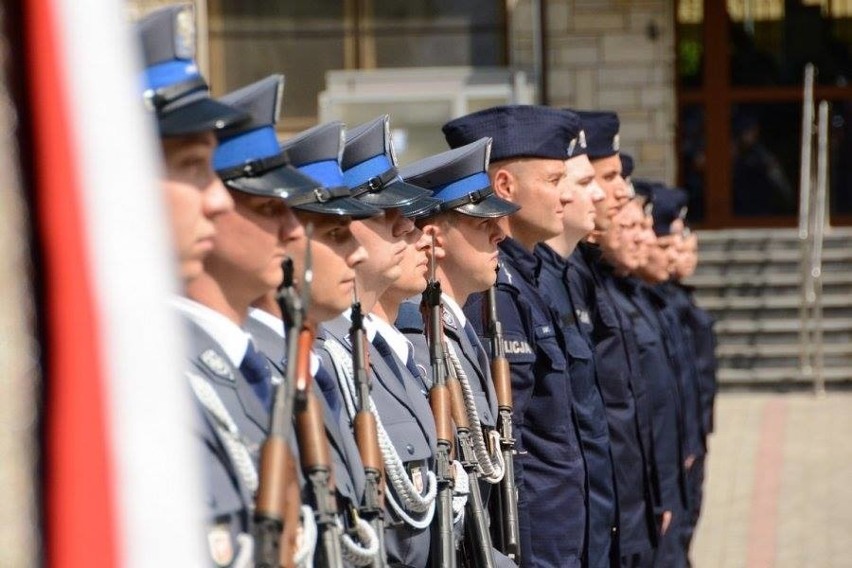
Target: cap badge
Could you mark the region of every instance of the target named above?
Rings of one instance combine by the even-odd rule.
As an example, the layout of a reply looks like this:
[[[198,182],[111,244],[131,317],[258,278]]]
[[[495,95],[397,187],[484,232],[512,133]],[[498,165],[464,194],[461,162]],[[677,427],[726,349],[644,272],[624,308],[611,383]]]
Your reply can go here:
[[[619,134],[615,134],[613,138],[613,142],[612,145],[613,151],[617,152],[620,151],[620,138]]]
[[[587,144],[585,132],[584,130],[580,130],[578,137],[578,142],[581,149],[585,149],[587,148]]]
[[[200,356],[201,362],[212,372],[216,375],[222,378],[233,381],[234,377],[231,368],[221,355],[219,355],[214,349],[207,349]]]
[[[576,137],[572,139],[571,140],[568,146],[566,153],[569,158],[573,156],[574,151],[577,144],[577,139]]]
[[[179,11],[175,17],[175,27],[174,48],[176,57],[180,59],[193,59],[195,52],[195,32],[194,17],[191,8],[187,8]]]

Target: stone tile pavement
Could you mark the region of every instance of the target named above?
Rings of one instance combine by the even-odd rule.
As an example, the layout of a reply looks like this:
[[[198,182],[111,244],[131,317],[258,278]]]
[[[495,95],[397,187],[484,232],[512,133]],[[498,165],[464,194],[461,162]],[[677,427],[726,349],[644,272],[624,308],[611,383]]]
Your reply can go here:
[[[711,436],[704,507],[691,554],[695,568],[751,568],[852,567],[852,392],[831,392],[820,398],[806,393],[769,394],[759,393],[722,393],[717,401],[716,432]]]

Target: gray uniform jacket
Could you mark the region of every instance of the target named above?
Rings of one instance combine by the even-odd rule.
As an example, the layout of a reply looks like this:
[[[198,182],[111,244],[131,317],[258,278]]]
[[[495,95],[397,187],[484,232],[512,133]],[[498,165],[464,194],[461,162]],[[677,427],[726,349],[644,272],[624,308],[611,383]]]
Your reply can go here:
[[[421,468],[420,474],[425,478],[425,471],[433,468],[437,441],[434,420],[418,379],[414,378],[401,361],[386,361],[372,344],[368,344],[372,383],[372,397],[384,427],[394,447],[411,474],[415,468]],[[416,567],[427,567],[430,547],[430,529],[416,529],[404,523],[386,506],[386,521],[385,541],[389,563],[396,563]],[[318,344],[321,348],[326,340],[333,339],[351,353],[351,346],[348,335],[350,324],[349,320],[342,316],[321,325],[318,335]],[[323,361],[322,365],[334,376],[335,367],[327,349],[318,349]]]
[[[353,505],[357,507],[362,501],[365,488],[364,470],[354,437],[342,412],[337,417],[319,389],[314,389],[323,408],[325,428],[330,447],[336,487],[340,497],[344,498],[341,506]],[[264,324],[257,321],[252,318],[248,318],[244,327],[252,336],[258,348],[282,375],[285,371],[284,364],[284,345],[282,337]]]
[[[196,396],[194,400],[199,411],[196,429],[204,449],[201,459],[207,482],[205,493],[208,517],[212,523],[208,537],[213,560],[218,563],[223,559],[222,550],[234,551],[232,555],[225,553],[224,558],[240,554],[236,537],[241,533],[251,534],[251,515],[254,497],[253,490],[247,486],[245,476],[241,474],[227,450],[219,427],[219,419]],[[239,431],[239,436],[257,468],[260,446],[264,439],[268,421],[268,413],[238,369],[232,365],[216,341],[194,323],[184,318],[189,342],[188,358],[186,372],[201,378],[211,387]],[[227,537],[231,542],[223,541]]]

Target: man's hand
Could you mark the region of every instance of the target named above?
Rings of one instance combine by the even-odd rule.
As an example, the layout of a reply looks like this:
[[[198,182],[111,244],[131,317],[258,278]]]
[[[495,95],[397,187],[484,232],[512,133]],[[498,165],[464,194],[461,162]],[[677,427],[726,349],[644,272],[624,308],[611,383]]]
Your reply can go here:
[[[670,526],[672,519],[672,511],[663,511],[661,518],[661,522],[660,533],[663,537],[667,532]]]

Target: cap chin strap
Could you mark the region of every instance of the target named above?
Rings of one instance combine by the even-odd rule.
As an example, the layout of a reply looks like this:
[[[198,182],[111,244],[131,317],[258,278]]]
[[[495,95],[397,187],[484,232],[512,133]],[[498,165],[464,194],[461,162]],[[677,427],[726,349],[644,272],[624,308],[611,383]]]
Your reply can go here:
[[[165,113],[180,107],[188,101],[181,100],[195,92],[203,95],[203,97],[195,97],[200,98],[209,97],[209,87],[202,77],[198,76],[179,83],[155,89],[148,89],[143,93],[143,97],[147,106],[159,113]]]
[[[372,177],[363,183],[351,189],[351,194],[354,198],[369,192],[372,193],[378,192],[391,182],[400,179],[396,168],[394,167],[379,175]]]
[[[281,153],[269,157],[252,160],[236,166],[216,171],[220,178],[225,182],[242,177],[257,177],[266,173],[278,167],[288,165],[289,161],[285,153]]]

